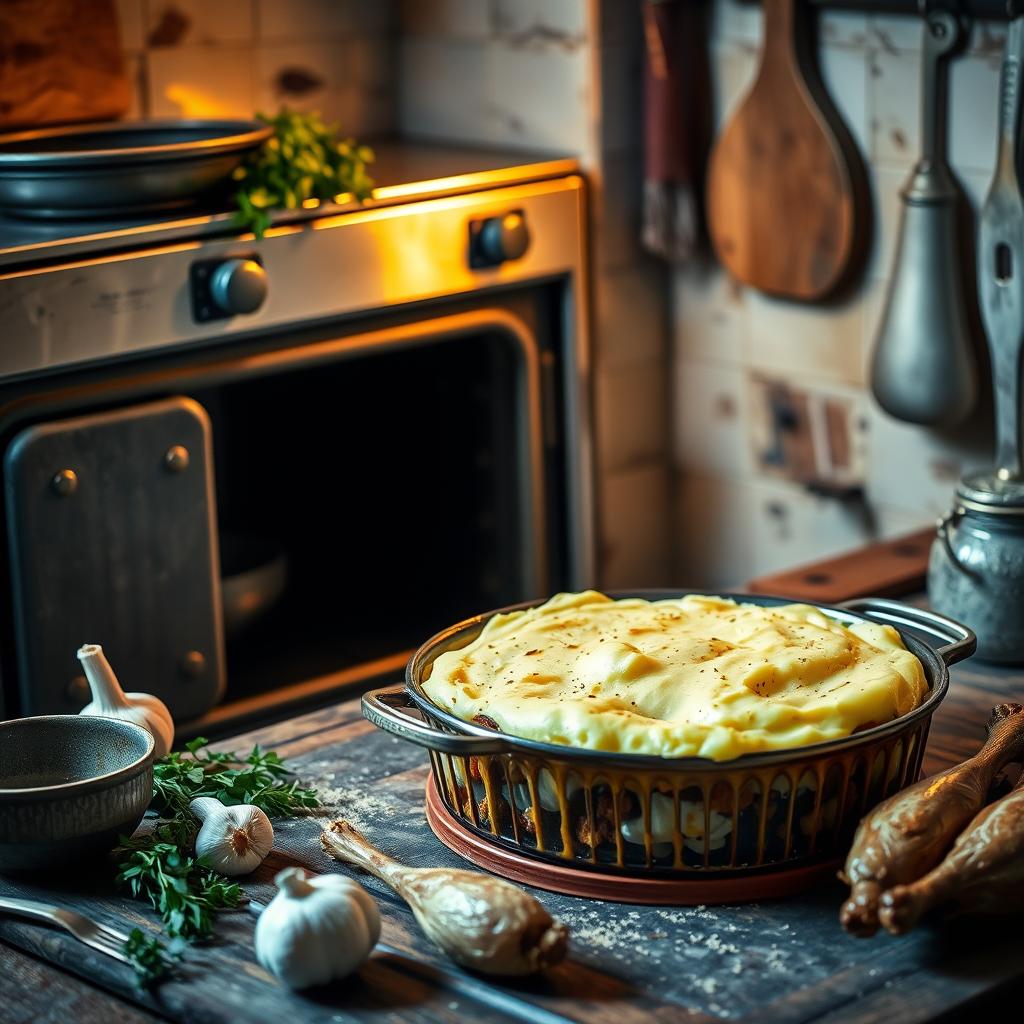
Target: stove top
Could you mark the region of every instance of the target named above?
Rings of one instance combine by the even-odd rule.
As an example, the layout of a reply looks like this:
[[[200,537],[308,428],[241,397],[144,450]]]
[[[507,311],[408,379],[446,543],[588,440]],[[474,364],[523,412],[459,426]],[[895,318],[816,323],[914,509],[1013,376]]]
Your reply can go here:
[[[570,157],[534,152],[489,150],[391,140],[372,143],[377,158],[370,169],[377,184],[371,206],[381,207],[565,175],[577,169],[577,162]],[[88,254],[109,253],[181,240],[235,235],[238,231],[231,212],[196,209],[172,212],[162,216],[113,220],[101,219],[73,222],[0,216],[0,269],[63,261]],[[339,203],[324,203],[298,211],[282,211],[274,216],[273,226],[300,222],[360,209],[358,202],[344,200]]]

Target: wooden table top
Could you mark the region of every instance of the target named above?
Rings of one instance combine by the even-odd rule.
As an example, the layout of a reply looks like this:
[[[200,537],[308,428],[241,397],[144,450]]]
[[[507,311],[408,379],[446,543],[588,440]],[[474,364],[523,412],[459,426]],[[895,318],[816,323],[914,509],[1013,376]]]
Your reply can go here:
[[[355,978],[320,990],[296,995],[277,985],[253,960],[253,915],[242,911],[221,915],[214,944],[190,949],[177,975],[148,995],[135,991],[130,970],[48,927],[0,917],[0,1015],[4,1021],[121,1021],[258,1022],[269,1020],[443,1022],[535,1021],[541,1024],[637,1024],[648,1021],[743,1019],[792,1024],[806,1022],[928,1021],[1014,987],[1024,981],[1024,935],[1004,922],[925,928],[905,937],[857,940],[843,934],[835,919],[843,888],[832,881],[799,898],[725,907],[638,907],[536,893],[574,932],[570,960],[540,979],[515,984],[488,981],[458,969],[426,941],[404,903],[374,879],[358,876],[378,901],[384,921],[381,947]],[[426,752],[369,726],[354,699],[237,737],[223,746],[240,750],[256,742],[279,751],[344,816],[348,817],[385,851],[417,866],[456,865],[459,861],[433,837],[423,818],[423,795],[428,765]],[[977,750],[988,711],[996,702],[1024,699],[1024,672],[970,663],[955,667],[949,695],[935,717],[925,763],[929,773]],[[114,892],[107,875],[73,873],[45,887],[0,879],[0,892],[32,896],[82,910],[110,924],[155,928],[152,912]],[[258,900],[270,899],[274,872],[296,861],[318,871],[350,871],[323,856],[317,819],[278,822],[276,851],[244,890]]]

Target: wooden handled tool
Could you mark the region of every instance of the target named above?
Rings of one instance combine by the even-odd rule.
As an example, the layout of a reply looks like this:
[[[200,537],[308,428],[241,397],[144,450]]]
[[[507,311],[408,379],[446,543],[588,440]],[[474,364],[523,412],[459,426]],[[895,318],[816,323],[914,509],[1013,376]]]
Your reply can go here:
[[[764,0],[764,38],[760,68],[754,85],[723,132],[712,153],[707,184],[707,212],[710,235],[720,261],[735,278],[769,294],[805,301],[822,300],[851,278],[866,252],[868,218],[866,176],[857,148],[822,85],[813,58],[803,0]]]

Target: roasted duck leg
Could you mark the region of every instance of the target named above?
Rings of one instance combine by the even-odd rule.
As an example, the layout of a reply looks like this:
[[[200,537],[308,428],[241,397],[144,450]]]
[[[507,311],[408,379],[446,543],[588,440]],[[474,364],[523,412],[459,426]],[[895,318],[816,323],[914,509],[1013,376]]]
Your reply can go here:
[[[1007,764],[1024,758],[1024,705],[1003,703],[993,709],[987,727],[987,739],[979,752],[959,765],[921,781],[891,797],[869,813],[859,825],[841,877],[851,888],[851,894],[840,910],[840,922],[850,933],[867,937],[877,932],[879,900],[884,890],[915,881],[939,863],[957,835],[984,804],[997,773]]]
[[[882,895],[879,918],[884,927],[893,934],[902,934],[914,926],[922,915],[933,908],[948,904],[970,911],[988,913],[1014,913],[1024,910],[1024,774],[1012,792],[1005,797],[982,810],[959,836],[950,852],[940,864],[922,878],[908,885],[897,885]]]

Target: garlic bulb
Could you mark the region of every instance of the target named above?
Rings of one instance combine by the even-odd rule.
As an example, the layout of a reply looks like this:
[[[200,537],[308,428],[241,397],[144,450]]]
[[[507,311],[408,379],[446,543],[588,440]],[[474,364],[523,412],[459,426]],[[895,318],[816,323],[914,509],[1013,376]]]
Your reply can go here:
[[[93,699],[79,714],[117,718],[130,721],[145,728],[153,735],[155,742],[155,756],[159,758],[168,753],[174,738],[174,722],[165,704],[153,695],[139,692],[124,693],[100,646],[95,644],[85,644],[79,650],[77,656],[82,665]]]
[[[214,797],[197,797],[190,802],[190,810],[203,822],[195,841],[196,856],[218,873],[228,876],[236,876],[248,874],[261,864],[272,849],[274,837],[273,827],[265,812],[252,805],[225,806]]]
[[[334,873],[308,878],[302,869],[291,867],[279,872],[274,879],[280,890],[258,919],[255,934],[255,950],[259,963],[291,988],[302,988],[346,977],[366,960],[380,936],[381,918],[375,902],[357,882]]]
[[[321,844],[331,857],[360,867],[379,878],[406,900],[426,935],[454,960],[469,968],[494,975],[519,976],[531,974],[560,962],[567,954],[568,930],[562,922],[555,920],[538,900],[513,884],[483,873],[454,869],[407,868],[375,848],[347,821],[338,819],[321,834]]]

